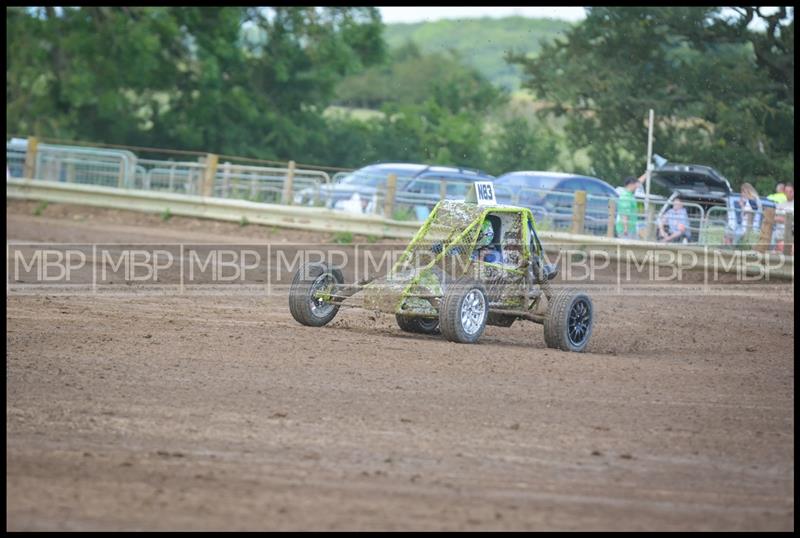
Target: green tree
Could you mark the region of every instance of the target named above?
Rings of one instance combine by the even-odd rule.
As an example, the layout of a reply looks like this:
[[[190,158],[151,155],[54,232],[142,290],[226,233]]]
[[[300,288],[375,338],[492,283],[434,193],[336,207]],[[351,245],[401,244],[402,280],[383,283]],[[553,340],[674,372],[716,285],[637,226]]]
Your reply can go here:
[[[328,104],[338,79],[383,59],[382,24],[376,8],[304,7],[286,6],[271,8],[212,7],[165,7],[7,8],[7,132],[64,138],[76,138],[123,144],[142,144],[284,159],[298,154],[318,139],[325,125],[320,113]]]
[[[549,170],[556,164],[558,151],[557,142],[555,135],[542,127],[523,118],[512,118],[501,126],[501,130],[494,140],[490,147],[488,161],[490,170],[496,174],[519,170]]]
[[[384,118],[358,122],[336,120],[329,123],[329,127],[337,132],[331,142],[338,150],[339,162],[350,167],[377,160],[414,162],[486,168],[488,143],[483,132],[487,116],[507,100],[508,94],[492,86],[477,70],[466,66],[457,53],[423,55],[413,42],[408,42],[393,51],[384,63],[343,79],[337,89],[338,104],[381,108]],[[347,153],[344,148],[352,148],[353,153]]]
[[[769,16],[760,8],[676,7],[620,8],[588,8],[586,21],[567,32],[564,40],[544,45],[537,59],[510,54],[508,60],[522,66],[527,77],[525,85],[550,104],[540,114],[566,117],[566,135],[571,151],[587,148],[594,174],[612,181],[644,169],[647,135],[647,112],[651,108],[656,111],[655,151],[677,162],[694,162],[715,166],[736,184],[761,178],[790,178],[793,174],[793,10],[781,9]],[[749,23],[759,18],[767,25],[766,30],[751,29]]]
[[[279,158],[305,153],[307,148],[316,146],[325,122],[319,113],[329,104],[335,84],[342,76],[382,59],[383,43],[380,36],[381,22],[375,8],[321,8],[288,6],[272,8],[182,8],[175,13],[193,46],[188,69],[180,74],[176,107],[165,117],[166,123],[175,126],[165,143],[194,145],[227,153]]]
[[[445,165],[463,166],[479,168],[485,166],[485,154],[482,134],[483,124],[481,115],[471,110],[462,110],[455,113],[438,103],[433,97],[419,105],[384,105],[385,118],[381,121],[371,120],[379,125],[380,133],[378,147],[379,153],[387,160],[396,160]]]
[[[539,51],[540,42],[555,39],[574,23],[556,19],[533,19],[525,17],[514,17],[427,21],[418,23],[387,24],[385,34],[387,45],[393,48],[412,41],[422,54],[447,54],[455,49],[467,65],[476,69],[495,86],[511,90],[519,89],[520,77],[520,67],[503,62],[504,53],[510,50],[533,56]]]
[[[179,30],[166,8],[111,8],[107,7],[59,8],[49,6],[42,8],[7,8],[7,131],[63,137],[87,137],[110,141],[130,141],[142,126],[141,109],[144,101],[174,85],[173,66],[181,54],[177,41]]]
[[[465,65],[463,59],[454,51],[447,54],[422,55],[414,43],[407,43],[402,47],[393,51],[389,61],[343,79],[337,88],[337,105],[378,108],[388,103],[420,105],[431,98],[455,114],[464,109],[484,111],[505,101],[508,95],[496,88],[476,70]]]

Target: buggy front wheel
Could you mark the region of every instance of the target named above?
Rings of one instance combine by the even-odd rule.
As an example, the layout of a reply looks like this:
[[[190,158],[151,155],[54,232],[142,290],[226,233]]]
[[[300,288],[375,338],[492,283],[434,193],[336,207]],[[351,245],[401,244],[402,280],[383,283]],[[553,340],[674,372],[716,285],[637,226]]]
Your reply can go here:
[[[333,304],[325,300],[324,295],[329,294],[339,285],[343,283],[343,276],[338,269],[331,270],[325,263],[308,263],[300,267],[294,275],[289,294],[289,305],[290,311],[295,320],[304,325],[318,327],[326,325],[334,318],[339,309],[339,305]]]
[[[439,324],[442,335],[448,340],[461,343],[475,343],[483,335],[488,315],[488,298],[484,287],[481,283],[469,278],[463,278],[451,284],[445,292],[441,303],[439,316]]]

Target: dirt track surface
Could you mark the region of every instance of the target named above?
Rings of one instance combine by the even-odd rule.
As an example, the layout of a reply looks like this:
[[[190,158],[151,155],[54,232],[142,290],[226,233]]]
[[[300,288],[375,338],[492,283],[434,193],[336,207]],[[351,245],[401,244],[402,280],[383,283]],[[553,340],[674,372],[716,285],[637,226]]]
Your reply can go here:
[[[702,295],[671,298],[604,294],[594,297],[597,318],[588,354],[569,354],[545,348],[540,325],[519,322],[510,328],[489,327],[479,345],[457,345],[438,337],[403,334],[390,316],[343,308],[331,325],[318,329],[300,326],[290,316],[285,295],[249,294],[11,294],[7,300],[7,530],[175,530],[179,529],[308,530],[794,530],[794,295],[788,285],[783,296]],[[306,234],[175,218],[164,224],[158,217],[51,205],[39,218],[31,215],[35,204],[16,202],[7,206],[8,240],[77,241],[187,240],[241,241],[244,233],[255,239],[305,241],[330,239],[326,234]]]

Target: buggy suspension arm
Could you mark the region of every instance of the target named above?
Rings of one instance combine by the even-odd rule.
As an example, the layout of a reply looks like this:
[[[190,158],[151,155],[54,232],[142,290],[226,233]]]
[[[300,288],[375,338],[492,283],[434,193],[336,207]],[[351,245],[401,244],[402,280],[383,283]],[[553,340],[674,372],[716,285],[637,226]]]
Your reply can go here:
[[[489,312],[493,314],[499,314],[515,316],[541,324],[544,323],[545,316],[542,314],[531,312],[524,312],[516,310],[511,310],[490,308]]]
[[[321,293],[318,298],[322,298],[327,302],[333,304],[340,303],[362,290],[364,286],[376,279],[374,278],[368,278],[354,284],[345,285],[345,284],[336,286],[330,293]]]

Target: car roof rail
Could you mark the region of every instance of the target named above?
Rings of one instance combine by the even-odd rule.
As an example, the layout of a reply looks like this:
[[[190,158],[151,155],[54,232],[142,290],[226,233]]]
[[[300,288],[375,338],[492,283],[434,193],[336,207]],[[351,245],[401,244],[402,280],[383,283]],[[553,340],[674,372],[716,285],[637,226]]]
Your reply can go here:
[[[477,174],[478,175],[490,176],[492,175],[484,171],[476,168],[458,167],[459,172],[473,172]]]
[[[459,173],[470,173],[475,174],[479,176],[485,176],[489,178],[495,178],[491,174],[479,169],[464,167],[460,166],[444,165],[426,165],[424,169],[421,170],[413,176],[415,178],[425,173],[430,171],[435,168],[446,169],[449,171],[456,171]]]
[[[425,167],[414,175],[413,178],[416,178],[427,171],[431,168],[432,168],[432,165],[425,165]]]

